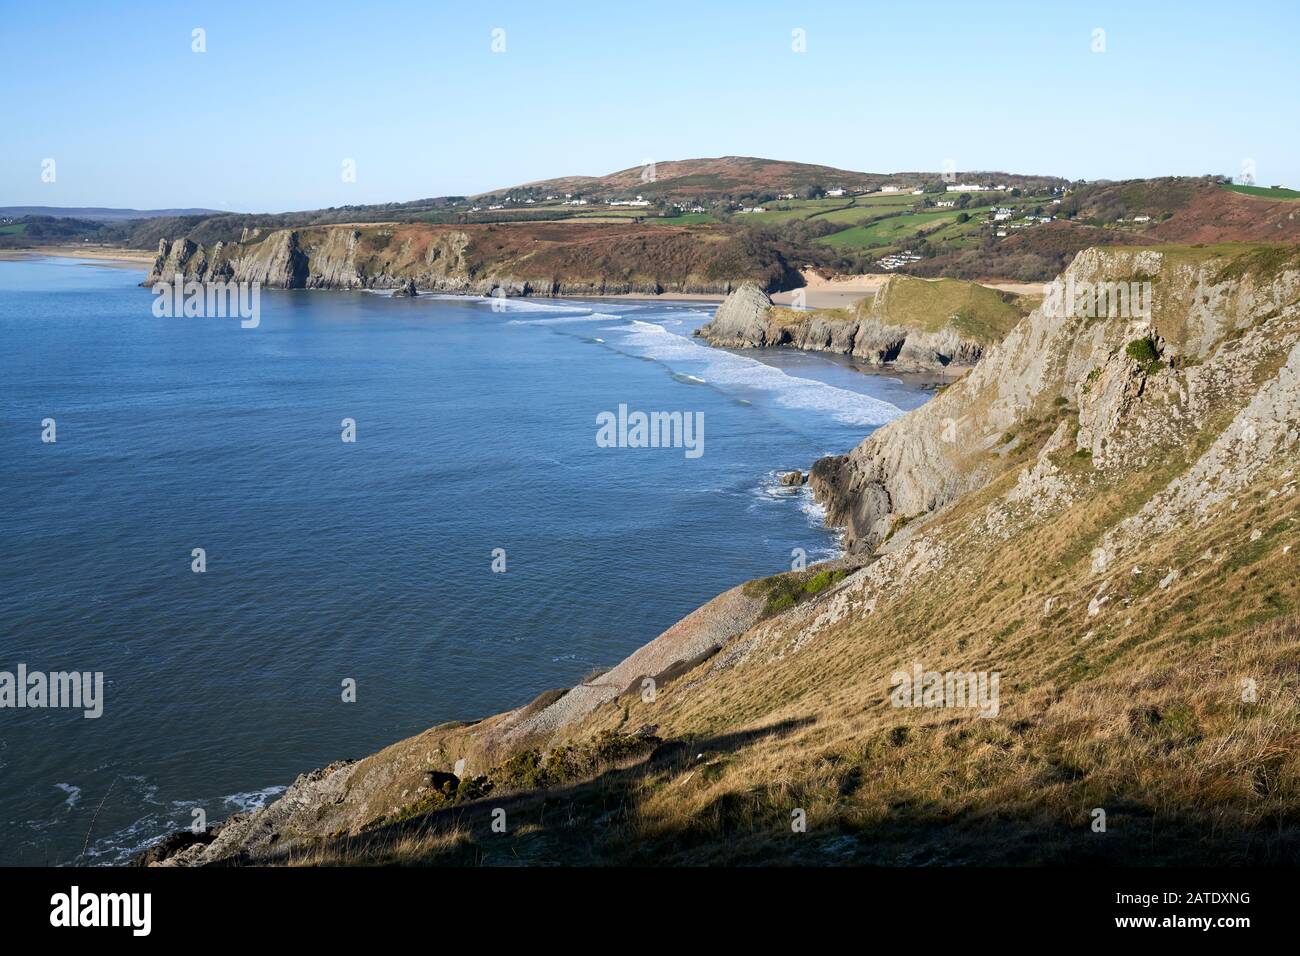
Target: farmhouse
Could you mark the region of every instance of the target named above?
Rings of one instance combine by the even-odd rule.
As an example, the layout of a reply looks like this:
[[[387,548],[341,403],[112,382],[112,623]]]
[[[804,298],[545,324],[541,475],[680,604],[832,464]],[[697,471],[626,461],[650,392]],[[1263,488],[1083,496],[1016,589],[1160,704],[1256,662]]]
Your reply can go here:
[[[837,198],[845,195],[845,189],[841,188],[837,188],[826,191],[825,195],[828,197]]]

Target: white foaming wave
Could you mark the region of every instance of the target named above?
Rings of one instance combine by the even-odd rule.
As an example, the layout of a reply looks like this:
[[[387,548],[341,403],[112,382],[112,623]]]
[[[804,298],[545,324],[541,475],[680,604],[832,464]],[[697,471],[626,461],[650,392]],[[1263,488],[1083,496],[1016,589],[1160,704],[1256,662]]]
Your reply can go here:
[[[66,783],[56,783],[55,787],[68,795],[63,804],[69,809],[75,807],[82,794],[82,788]]]
[[[558,304],[537,302],[516,297],[473,296],[445,293],[438,293],[427,296],[434,299],[452,301],[465,301],[494,306],[500,311],[519,312],[563,311],[569,312],[588,313],[590,309],[580,304]]]
[[[86,859],[92,863],[104,865],[123,865],[138,853],[163,839],[167,834],[188,826],[192,821],[190,810],[206,805],[204,801],[188,800],[173,800],[165,807],[155,799],[157,787],[149,784],[141,777],[125,777],[139,784],[147,802],[158,805],[160,809],[149,813],[111,834],[98,838],[87,848]],[[221,798],[223,804],[235,813],[260,809],[286,791],[287,786],[275,785],[256,790],[237,793]]]
[[[509,321],[508,325],[529,325],[542,326],[601,321],[619,321],[622,317],[607,313],[593,312],[585,315],[580,314],[553,318],[539,319],[517,319]]]
[[[631,324],[616,329],[629,334],[619,344],[637,349],[641,355],[671,365],[675,362],[705,363],[704,376],[709,383],[725,388],[729,386],[761,389],[772,393],[779,404],[789,408],[830,413],[835,420],[845,424],[879,426],[903,414],[897,406],[871,396],[829,385],[819,381],[793,376],[782,370],[753,359],[698,344],[659,325],[633,319]]]
[[[235,807],[236,812],[247,812],[263,808],[266,804],[286,791],[288,787],[281,785],[274,785],[257,790],[238,793],[223,798],[224,805]]]

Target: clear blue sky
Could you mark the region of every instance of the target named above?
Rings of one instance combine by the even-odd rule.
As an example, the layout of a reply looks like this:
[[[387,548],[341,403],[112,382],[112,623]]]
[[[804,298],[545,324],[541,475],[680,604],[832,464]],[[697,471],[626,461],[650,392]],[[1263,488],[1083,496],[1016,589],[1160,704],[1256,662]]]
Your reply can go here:
[[[1093,179],[1218,172],[1238,176],[1243,159],[1254,159],[1260,183],[1300,186],[1300,3],[1278,2],[1044,2],[876,3],[733,2],[555,3],[225,0],[221,3],[0,0],[0,205],[202,206],[265,212],[463,194],[559,175],[606,173],[645,161],[736,154],[814,162],[863,171],[937,169],[951,157],[959,170],[989,169]],[[191,30],[206,30],[207,53],[191,52]],[[790,49],[795,28],[806,30],[807,53]],[[56,159],[56,182],[40,181],[45,158]],[[505,30],[505,53],[491,52],[493,28]],[[1105,29],[1105,53],[1091,52],[1093,29]],[[356,183],[342,182],[342,161],[356,161]]]

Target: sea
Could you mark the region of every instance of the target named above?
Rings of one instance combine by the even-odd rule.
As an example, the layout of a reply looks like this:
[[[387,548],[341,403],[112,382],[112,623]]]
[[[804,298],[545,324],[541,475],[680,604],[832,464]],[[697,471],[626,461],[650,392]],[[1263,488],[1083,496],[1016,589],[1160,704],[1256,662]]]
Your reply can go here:
[[[921,383],[860,371],[840,356],[773,350],[737,352],[712,348],[692,335],[715,307],[698,301],[488,299],[328,291],[261,291],[256,328],[232,318],[158,317],[141,271],[64,257],[0,261],[0,673],[99,674],[98,716],[70,707],[0,707],[0,865],[119,865],[167,832],[265,805],[304,771],[369,753],[440,722],[489,716],[612,665],[727,587],[837,554],[839,539],[806,489],[782,486],[779,475],[848,449],[931,394]],[[619,415],[675,413],[702,425],[695,449],[598,440],[599,422]]]

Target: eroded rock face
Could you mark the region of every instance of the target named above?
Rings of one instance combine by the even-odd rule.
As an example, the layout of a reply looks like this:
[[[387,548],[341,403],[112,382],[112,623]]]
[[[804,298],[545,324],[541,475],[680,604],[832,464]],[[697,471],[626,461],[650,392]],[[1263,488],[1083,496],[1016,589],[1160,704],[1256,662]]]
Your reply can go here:
[[[815,463],[809,486],[827,509],[829,523],[846,527],[846,544],[852,550],[871,551],[882,543],[898,519],[926,515],[985,483],[997,462],[988,456],[1028,420],[1048,418],[1057,403],[1075,401],[1079,405],[1077,448],[1093,455],[1095,468],[1141,454],[1142,434],[1129,427],[1151,388],[1173,387],[1173,371],[1144,368],[1125,352],[1128,344],[1147,336],[1159,343],[1163,361],[1198,364],[1227,332],[1249,326],[1296,296],[1296,274],[1288,273],[1266,280],[1249,275],[1216,281],[1221,265],[1168,262],[1160,252],[1089,249],[1079,254],[1061,279],[1095,283],[1143,276],[1155,279],[1156,307],[1152,315],[1097,317],[1066,314],[1066,309],[1039,308],[1019,324],[964,377],[928,403],[882,427],[846,456],[834,456]],[[1217,303],[1224,313],[1207,313],[1203,303]],[[1189,381],[1198,382],[1197,368],[1187,371]],[[1194,411],[1204,415],[1206,399]]]
[[[266,288],[301,288],[305,286],[309,272],[307,256],[299,246],[296,231],[281,230],[252,245],[229,246],[216,242],[210,254],[204,247],[184,238],[170,243],[160,239],[159,250],[153,268],[143,284],[149,286],[165,281],[171,283],[178,275],[187,281],[208,282],[220,281],[255,282]]]
[[[730,294],[718,308],[712,321],[699,330],[699,335],[715,345],[738,348],[759,347],[782,344],[780,337],[769,326],[767,314],[772,305],[772,300],[757,284],[746,283]]]
[[[408,224],[363,226],[322,226],[263,231],[245,229],[240,243],[217,243],[209,250],[187,238],[160,242],[154,266],[143,285],[150,286],[181,274],[186,280],[258,282],[266,288],[397,289],[412,283],[426,291],[484,296],[571,296],[617,294],[731,293],[733,281],[689,273],[682,276],[678,259],[668,255],[645,266],[650,277],[629,273],[627,265],[610,267],[597,243],[568,243],[543,266],[516,247],[500,250],[488,232],[475,232],[482,242],[477,252],[470,231],[424,228]],[[655,269],[672,273],[670,278],[654,278]]]
[[[901,371],[937,370],[952,365],[970,365],[979,360],[986,348],[985,344],[962,334],[950,325],[933,332],[895,324],[884,320],[888,283],[865,313],[842,310],[842,318],[827,310],[809,312],[804,316],[785,310],[774,310],[770,298],[752,283],[739,287],[720,305],[712,321],[696,333],[713,345],[730,348],[788,347],[850,355],[870,365],[889,365]]]

